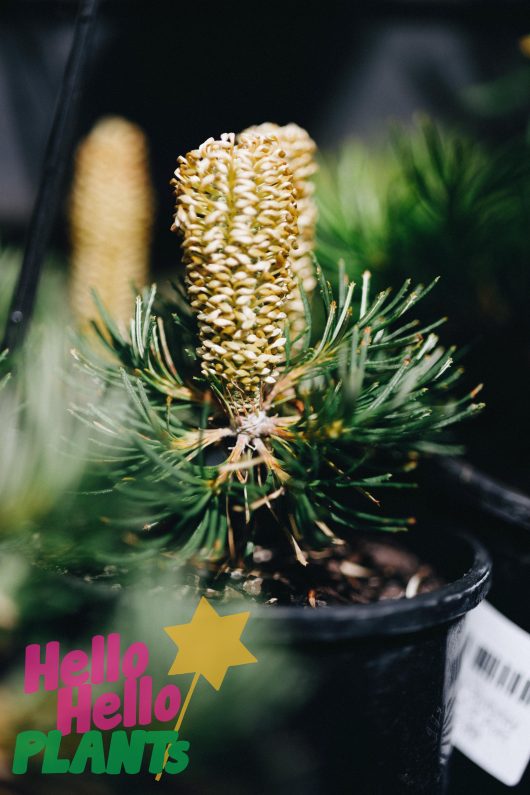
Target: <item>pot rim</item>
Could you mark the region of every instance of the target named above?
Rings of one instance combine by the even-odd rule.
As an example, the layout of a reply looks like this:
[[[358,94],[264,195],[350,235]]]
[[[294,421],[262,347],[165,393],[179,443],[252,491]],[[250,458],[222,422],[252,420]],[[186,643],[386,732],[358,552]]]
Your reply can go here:
[[[345,606],[335,606],[318,609],[296,606],[267,607],[260,606],[252,612],[252,624],[257,631],[266,631],[272,642],[288,639],[305,642],[320,641],[329,642],[376,636],[392,636],[419,632],[439,625],[448,623],[464,615],[478,605],[489,591],[491,576],[491,560],[484,546],[473,537],[461,532],[450,532],[450,537],[463,543],[471,557],[471,565],[461,576],[434,591],[418,595],[410,599],[385,600],[368,604]]]

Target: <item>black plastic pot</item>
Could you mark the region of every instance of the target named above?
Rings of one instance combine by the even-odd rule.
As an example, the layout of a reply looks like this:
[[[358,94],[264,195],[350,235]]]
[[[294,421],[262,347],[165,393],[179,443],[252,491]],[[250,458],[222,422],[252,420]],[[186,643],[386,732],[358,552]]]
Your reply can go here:
[[[449,583],[435,592],[408,599],[382,601],[374,604],[316,609],[262,607],[252,615],[243,639],[259,660],[257,666],[248,666],[250,678],[245,680],[244,669],[234,678],[235,688],[226,687],[226,703],[233,702],[233,720],[216,699],[225,726],[220,747],[208,743],[207,732],[196,713],[186,729],[193,751],[189,770],[177,781],[165,783],[172,792],[238,792],[256,795],[327,795],[334,792],[361,795],[437,794],[446,792],[447,765],[451,750],[450,730],[456,682],[459,669],[464,615],[482,600],[489,588],[490,561],[482,545],[467,537],[447,532],[429,539],[411,535],[404,541],[427,560],[434,563]],[[251,702],[255,718],[243,731],[231,736],[233,723]],[[280,687],[284,677],[286,690],[280,699],[271,697],[271,688]],[[215,771],[216,785],[211,787],[206,765]],[[284,655],[284,662],[278,667],[278,655]],[[210,716],[215,707],[211,699]]]
[[[450,498],[452,511],[457,513],[464,526],[485,545],[492,559],[494,575],[488,601],[505,616],[525,631],[530,633],[530,497],[505,485],[483,473],[465,460],[448,458],[435,464],[429,475],[429,480],[434,481],[437,492],[445,492]],[[482,770],[456,750],[451,762],[450,795],[462,795],[477,792],[486,795],[500,795],[504,793],[528,793],[530,789],[530,766],[516,787],[507,787]]]

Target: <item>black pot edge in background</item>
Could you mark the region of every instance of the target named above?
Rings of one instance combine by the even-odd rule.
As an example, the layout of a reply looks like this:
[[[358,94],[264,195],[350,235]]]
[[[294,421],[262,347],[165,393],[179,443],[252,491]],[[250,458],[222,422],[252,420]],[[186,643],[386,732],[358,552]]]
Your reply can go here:
[[[481,509],[511,524],[530,530],[530,496],[499,481],[478,469],[464,458],[443,457],[433,463],[448,485],[452,483],[464,488],[462,495],[467,502],[473,503]]]
[[[493,568],[493,581],[489,600],[500,612],[526,632],[530,632],[530,612],[527,607],[530,601],[530,497],[485,474],[464,459],[452,458],[443,458],[429,463],[423,476],[422,490],[428,501],[436,499],[442,510],[441,521],[446,523],[449,515],[458,515],[461,526],[485,546],[492,560]]]

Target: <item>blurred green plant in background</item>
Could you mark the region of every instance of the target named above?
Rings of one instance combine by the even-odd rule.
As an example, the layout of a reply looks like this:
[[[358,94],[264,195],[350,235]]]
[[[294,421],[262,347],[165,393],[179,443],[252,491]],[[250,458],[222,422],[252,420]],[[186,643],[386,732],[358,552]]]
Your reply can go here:
[[[463,323],[463,314],[482,317],[501,326],[524,306],[519,294],[530,276],[526,274],[530,248],[526,227],[530,197],[530,157],[524,142],[489,148],[464,134],[443,131],[426,119],[414,131],[392,128],[387,146],[375,151],[356,142],[346,143],[336,156],[325,158],[317,181],[320,216],[319,221],[318,258],[332,279],[337,272],[337,260],[343,258],[349,276],[358,280],[365,268],[399,283],[408,273],[414,279],[426,280],[442,275],[447,288],[438,291],[439,302],[444,304],[451,290],[450,308],[453,313],[455,302],[460,308],[457,319]]]
[[[530,158],[527,142],[518,139],[503,145],[488,145],[457,131],[442,130],[429,120],[423,120],[412,130],[391,128],[386,146],[375,150],[356,142],[346,143],[337,155],[324,158],[317,180],[319,215],[317,256],[331,282],[338,280],[338,260],[343,260],[349,277],[359,282],[364,269],[371,269],[376,285],[400,285],[405,275],[422,282],[441,275],[440,287],[432,293],[423,309],[449,315],[448,330],[457,342],[471,342],[475,349],[470,366],[470,384],[479,372],[487,385],[486,398],[490,408],[472,429],[466,429],[473,454],[489,460],[490,468],[507,476],[521,464],[527,468],[530,430],[526,394],[520,389],[530,363],[530,319],[526,305],[530,287],[530,237],[527,232],[530,209]]]
[[[381,272],[388,268],[388,229],[392,187],[397,177],[397,164],[387,148],[372,152],[366,145],[356,140],[351,140],[343,145],[339,150],[322,154],[320,158],[320,168],[315,178],[317,190],[318,218],[317,259],[334,283],[338,275],[337,264],[342,259],[349,277],[358,280],[366,269],[371,270],[373,278],[378,279]]]
[[[78,487],[84,468],[83,456],[67,457],[62,449],[65,438],[82,445],[87,435],[69,414],[68,408],[79,387],[66,378],[66,364],[68,360],[68,346],[65,330],[70,319],[60,272],[50,270],[44,279],[30,334],[24,349],[11,357],[9,350],[2,353],[3,385],[0,401],[0,444],[2,451],[0,462],[0,531],[3,537],[36,528],[38,521],[61,505],[64,509],[69,495]],[[11,250],[0,253],[0,324],[5,325],[11,294],[20,265],[20,253]]]

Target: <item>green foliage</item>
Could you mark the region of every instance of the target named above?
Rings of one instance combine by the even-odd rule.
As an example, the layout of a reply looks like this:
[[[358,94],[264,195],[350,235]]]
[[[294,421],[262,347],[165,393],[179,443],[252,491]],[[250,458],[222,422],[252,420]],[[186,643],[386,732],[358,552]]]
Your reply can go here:
[[[358,144],[347,144],[337,157],[323,161],[317,191],[320,213],[318,236],[318,255],[329,278],[336,283],[338,259],[343,258],[350,278],[358,278],[365,268],[370,268],[379,282],[397,284],[408,275],[420,281],[444,275],[439,299],[468,337],[473,325],[491,323],[502,328],[526,313],[523,308],[530,281],[530,241],[527,232],[528,208],[530,204],[530,158],[526,144],[516,141],[502,147],[488,149],[478,141],[455,132],[443,132],[431,122],[423,121],[414,132],[394,129],[391,136],[392,147],[374,152]]]
[[[61,369],[65,367],[66,353],[60,331],[51,327],[41,339],[35,335],[23,353],[17,357],[14,372],[0,394],[0,445],[2,452],[0,459],[0,530],[2,534],[10,534],[30,525],[50,512],[78,482],[83,469],[82,457],[66,456],[63,449],[65,439],[81,439],[80,428],[68,412],[68,406],[76,392],[61,382]]]
[[[104,409],[98,402],[76,407],[75,414],[93,430],[94,455],[115,489],[127,494],[136,508],[115,522],[137,530],[140,539],[148,537],[159,549],[177,549],[184,560],[196,555],[218,560],[243,557],[251,551],[256,534],[273,525],[286,533],[301,562],[304,558],[301,547],[318,547],[338,541],[337,535],[368,528],[394,531],[406,528],[408,520],[386,518],[374,493],[404,484],[393,479],[393,473],[408,467],[418,452],[443,449],[441,434],[446,427],[480,409],[469,393],[455,400],[450,391],[460,372],[451,368],[453,349],[443,350],[434,331],[441,321],[422,325],[408,315],[433,286],[412,288],[408,280],[394,296],[388,289],[369,300],[369,274],[356,287],[341,272],[336,296],[320,275],[321,296],[327,320],[317,343],[311,343],[307,333],[299,346],[288,346],[287,361],[277,382],[264,392],[260,413],[237,417],[220,383],[205,381],[197,367],[193,323],[187,310],[156,297],[154,288],[138,298],[129,338],[124,337],[101,307],[106,327],[100,338],[106,349],[100,356],[90,346],[74,353],[78,361],[99,383],[102,395],[121,381],[124,398]]]
[[[68,357],[64,332],[67,316],[64,290],[58,276],[51,273],[44,283],[31,331],[23,350],[13,357],[5,350],[0,355],[0,534],[4,537],[30,529],[35,530],[37,522],[54,510],[79,481],[84,466],[82,457],[67,457],[61,449],[65,438],[80,441],[84,434],[68,412],[68,408],[77,390],[65,383],[64,372]],[[0,328],[5,327],[10,298],[21,260],[20,252],[8,249],[0,254]]]
[[[314,179],[316,184],[316,197],[318,205],[317,252],[318,258],[326,273],[336,284],[337,264],[342,259],[350,278],[358,279],[367,267],[377,279],[377,273],[388,268],[388,238],[390,223],[392,188],[397,179],[397,165],[390,151],[383,149],[373,153],[360,142],[350,141],[337,151],[320,156],[320,167]]]

